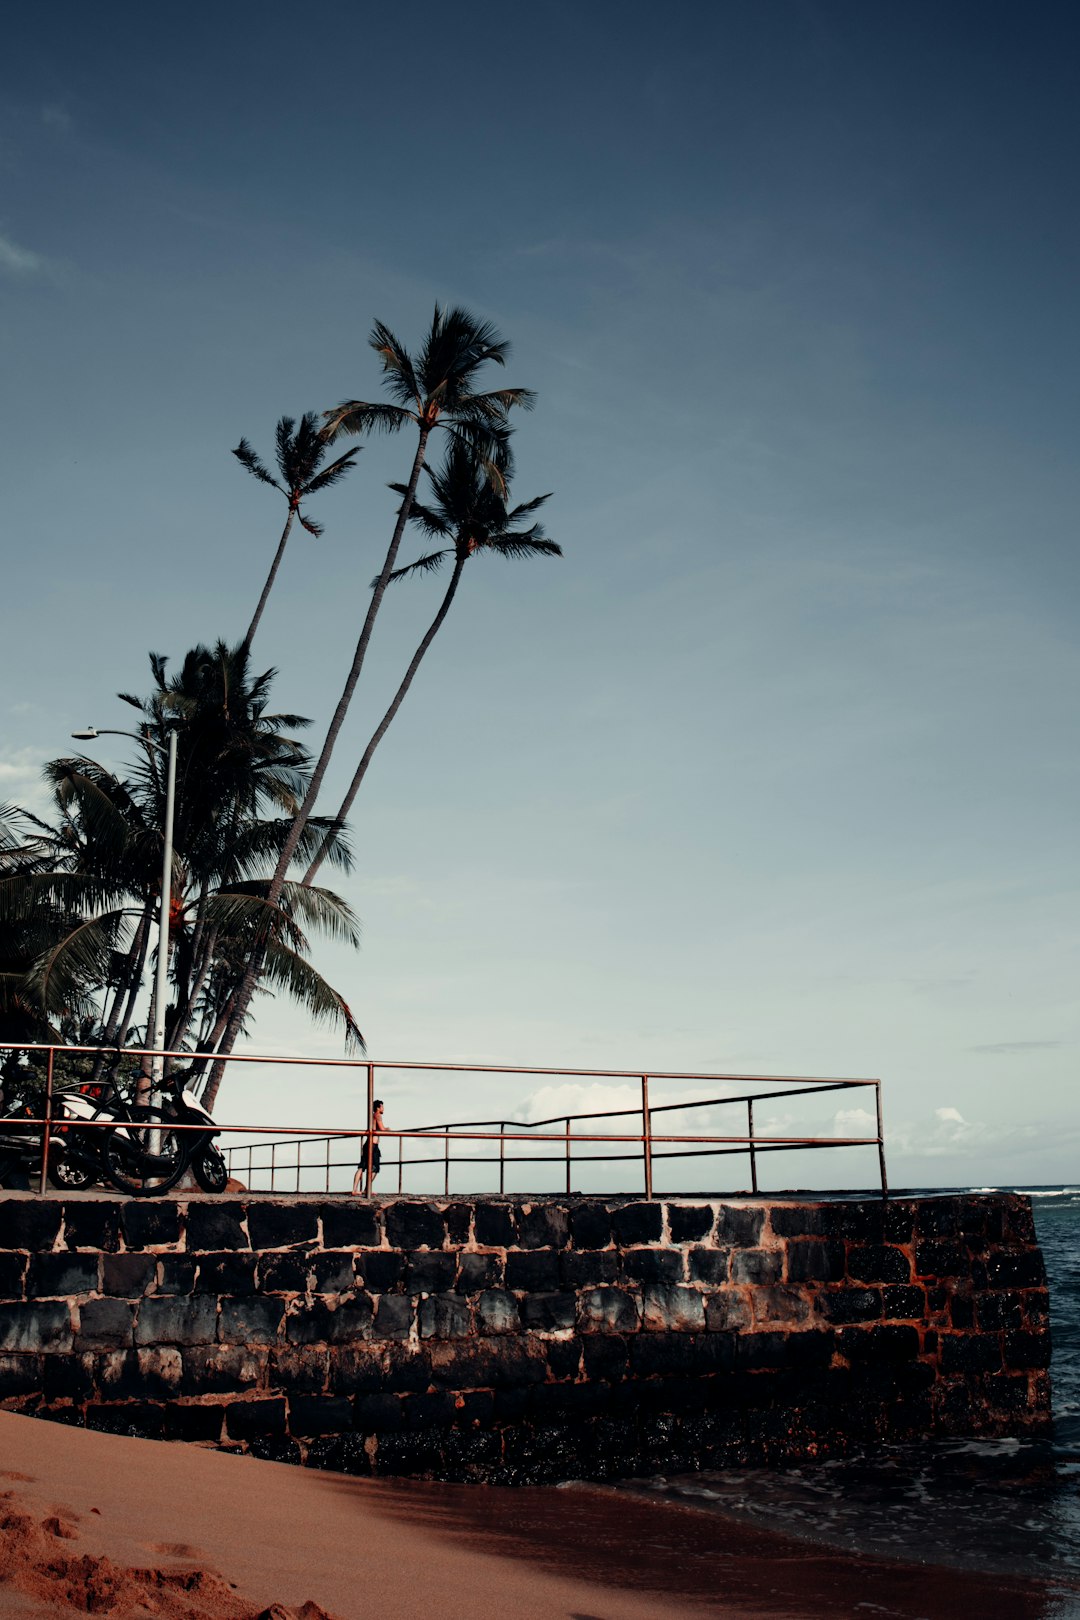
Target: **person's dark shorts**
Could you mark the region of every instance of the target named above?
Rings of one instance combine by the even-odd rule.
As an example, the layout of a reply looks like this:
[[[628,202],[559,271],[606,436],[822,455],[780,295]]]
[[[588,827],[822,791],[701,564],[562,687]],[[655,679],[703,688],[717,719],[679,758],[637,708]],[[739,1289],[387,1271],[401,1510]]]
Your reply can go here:
[[[372,1173],[378,1172],[381,1167],[381,1151],[377,1142],[373,1145],[372,1166]],[[362,1152],[360,1166],[365,1171],[367,1167],[367,1146],[365,1142]]]

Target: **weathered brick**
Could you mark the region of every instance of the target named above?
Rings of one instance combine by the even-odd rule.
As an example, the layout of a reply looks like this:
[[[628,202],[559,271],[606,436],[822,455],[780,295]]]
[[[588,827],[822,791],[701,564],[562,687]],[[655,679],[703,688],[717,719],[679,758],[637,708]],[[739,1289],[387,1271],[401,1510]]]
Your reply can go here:
[[[91,1299],[78,1307],[79,1324],[77,1342],[79,1349],[100,1346],[104,1348],[126,1348],[133,1344],[135,1306],[129,1302],[111,1298]],[[49,1348],[63,1348],[58,1345]]]
[[[207,1203],[192,1201],[188,1207],[186,1217],[186,1247],[188,1252],[247,1249],[251,1246],[244,1228],[245,1209],[243,1204],[221,1202]]]
[[[579,1249],[598,1250],[608,1246],[612,1238],[611,1212],[606,1206],[598,1202],[587,1202],[573,1206],[569,1212],[570,1229],[574,1246]]]
[[[349,1343],[354,1339],[366,1336],[371,1326],[374,1312],[373,1301],[366,1295],[358,1293],[355,1297],[344,1296],[335,1305],[325,1295],[301,1300],[288,1313],[285,1322],[287,1341],[292,1344],[331,1343]]]
[[[397,1340],[407,1340],[412,1328],[415,1306],[414,1300],[409,1296],[403,1295],[384,1295],[378,1299],[376,1309],[374,1331],[376,1337]]]
[[[940,1358],[942,1372],[946,1374],[964,1372],[998,1372],[1002,1365],[1001,1341],[997,1335],[964,1334],[943,1336],[940,1341]]]
[[[441,1213],[433,1204],[403,1201],[386,1205],[384,1212],[387,1235],[391,1246],[409,1250],[423,1248],[442,1249],[445,1238],[445,1223]]]
[[[504,1274],[504,1257],[498,1253],[466,1253],[460,1255],[456,1286],[458,1293],[469,1293],[502,1285]]]
[[[787,1277],[789,1282],[800,1283],[817,1281],[826,1282],[842,1280],[845,1274],[846,1260],[845,1245],[839,1241],[810,1240],[806,1241],[793,1241],[787,1245]]]
[[[886,1286],[882,1291],[883,1314],[886,1318],[921,1319],[926,1315],[926,1295],[924,1290],[917,1286]]]
[[[184,1345],[211,1343],[216,1335],[218,1299],[213,1296],[171,1296],[145,1299],[141,1302],[135,1332],[135,1343],[143,1347],[169,1343]]]
[[[276,1294],[308,1292],[312,1276],[312,1254],[306,1251],[283,1251],[257,1255],[257,1281],[260,1292]]]
[[[39,1252],[51,1249],[57,1240],[61,1227],[62,1207],[59,1203],[40,1201],[34,1198],[6,1197],[0,1194],[0,1229],[5,1247]]]
[[[795,1326],[806,1322],[811,1314],[811,1302],[804,1290],[789,1286],[780,1285],[773,1287],[759,1287],[752,1290],[750,1297],[755,1321],[761,1324]]]
[[[285,1311],[285,1304],[281,1299],[259,1296],[221,1298],[216,1337],[220,1343],[246,1346],[275,1344],[278,1339]]]
[[[1034,1249],[1026,1252],[1012,1253],[1004,1252],[991,1255],[987,1262],[987,1275],[990,1286],[1004,1288],[1040,1288],[1046,1285],[1045,1268],[1041,1251]]]
[[[784,1255],[783,1250],[745,1249],[737,1250],[731,1256],[731,1278],[733,1282],[760,1285],[770,1285],[778,1282],[782,1274]]]
[[[249,1294],[255,1292],[256,1282],[255,1277],[257,1256],[252,1253],[233,1251],[227,1251],[220,1254],[199,1254],[198,1259],[198,1268],[195,1291],[202,1293]]]
[[[282,1389],[288,1394],[303,1394],[308,1395],[321,1393],[327,1388],[329,1377],[329,1351],[323,1347],[285,1347],[272,1348],[268,1360],[270,1386]]]
[[[406,1273],[406,1289],[412,1293],[439,1293],[448,1291],[452,1288],[458,1268],[458,1257],[454,1253],[435,1250],[413,1252],[407,1256]]]
[[[64,1203],[64,1244],[69,1250],[80,1249],[115,1252],[119,1247],[120,1205],[95,1198],[79,1201],[69,1200]]]
[[[45,1358],[40,1354],[1,1354],[0,1359],[0,1399],[7,1399],[26,1394],[36,1394],[42,1391]],[[49,1360],[59,1359],[50,1356]]]
[[[506,1258],[505,1276],[507,1289],[522,1291],[555,1291],[559,1285],[559,1256],[553,1249],[510,1253]]]
[[[714,1211],[710,1205],[693,1205],[669,1202],[666,1206],[668,1225],[673,1242],[681,1244],[703,1240],[709,1236],[714,1222]]]
[[[101,1290],[104,1294],[127,1298],[138,1298],[156,1286],[157,1276],[157,1258],[154,1254],[131,1253],[102,1256]]]
[[[506,1204],[478,1201],[475,1209],[474,1226],[475,1238],[478,1245],[490,1247],[506,1248],[516,1243],[517,1233],[513,1208]]]
[[[909,1283],[911,1279],[911,1263],[906,1254],[899,1248],[886,1245],[853,1246],[848,1251],[847,1269],[849,1276],[856,1281],[870,1283]]]
[[[157,1257],[157,1275],[156,1292],[160,1295],[189,1295],[194,1289],[197,1270],[196,1257],[183,1254],[167,1254]]]
[[[629,1293],[613,1287],[599,1287],[581,1292],[578,1302],[578,1324],[583,1332],[633,1332],[640,1326],[640,1308],[638,1303]]]
[[[352,1403],[346,1397],[329,1397],[317,1395],[298,1394],[292,1395],[289,1401],[288,1428],[292,1434],[303,1436],[321,1435],[349,1430],[353,1423]]]
[[[444,1217],[449,1241],[455,1245],[462,1245],[469,1241],[472,1229],[473,1213],[472,1204],[456,1199],[444,1209]]]
[[[1051,1338],[1049,1332],[1031,1332],[1015,1331],[1006,1333],[1004,1339],[1004,1359],[1007,1367],[1016,1369],[1045,1368],[1050,1367],[1051,1355]]]
[[[573,1292],[526,1294],[522,1304],[522,1317],[526,1328],[530,1330],[554,1330],[571,1329],[575,1326],[577,1298]]]
[[[245,1440],[268,1435],[284,1435],[286,1431],[287,1413],[285,1397],[270,1397],[229,1403],[225,1409],[226,1431],[230,1438]]]
[[[372,1293],[385,1294],[400,1286],[404,1274],[405,1258],[398,1250],[364,1250],[354,1254],[354,1271],[358,1283]]]
[[[847,1286],[825,1288],[818,1297],[818,1309],[826,1320],[839,1325],[856,1323],[880,1319],[882,1312],[882,1295],[880,1289]]]
[[[94,1255],[58,1252],[31,1255],[27,1283],[27,1294],[32,1298],[79,1295],[97,1292],[99,1288],[99,1257]]]
[[[354,1289],[356,1285],[354,1266],[355,1257],[352,1251],[326,1252],[316,1252],[309,1257],[309,1285],[314,1292],[332,1294],[346,1293]]]
[[[577,1378],[581,1372],[582,1350],[582,1342],[578,1337],[568,1339],[564,1338],[553,1338],[545,1341],[544,1350],[551,1377],[555,1379],[566,1379]]]
[[[100,1432],[154,1439],[164,1437],[165,1411],[163,1404],[146,1401],[123,1401],[116,1403],[92,1403],[87,1405],[85,1413],[85,1427]]]
[[[175,1394],[180,1387],[182,1368],[180,1352],[172,1346],[152,1349],[108,1352],[96,1358],[96,1378],[99,1391],[104,1399],[151,1399]]]
[[[94,1394],[94,1378],[95,1356],[93,1352],[86,1351],[75,1354],[47,1355],[42,1356],[42,1370],[41,1389],[46,1403],[61,1401],[84,1401]]]
[[[696,1290],[681,1286],[649,1285],[644,1288],[643,1311],[643,1326],[651,1331],[702,1332],[705,1327],[704,1296]]]
[[[611,1211],[612,1230],[617,1242],[623,1245],[655,1243],[661,1241],[663,1226],[663,1207],[656,1201],[623,1205]]]
[[[569,1226],[567,1210],[560,1206],[548,1204],[522,1205],[518,1213],[518,1243],[524,1249],[563,1249],[569,1241]]]
[[[765,1212],[761,1207],[726,1204],[720,1206],[717,1217],[715,1240],[717,1244],[744,1247],[753,1247],[759,1244],[764,1224]]]
[[[918,1357],[920,1346],[918,1330],[913,1326],[887,1323],[858,1327],[845,1328],[840,1335],[840,1347],[843,1354],[853,1361],[903,1362],[913,1360]]]
[[[491,1334],[517,1333],[521,1327],[521,1316],[515,1296],[504,1289],[490,1289],[482,1292],[477,1296],[476,1307],[478,1331]]]
[[[126,1247],[130,1250],[154,1249],[177,1244],[180,1239],[179,1208],[174,1202],[145,1202],[141,1200],[132,1200],[121,1205],[120,1214],[121,1229]]]
[[[621,1257],[621,1270],[624,1277],[633,1281],[672,1284],[683,1280],[684,1256],[680,1249],[651,1248],[645,1247],[626,1250]]]
[[[751,1321],[751,1310],[748,1294],[726,1289],[706,1297],[706,1326],[710,1333],[743,1329],[749,1326]]]
[[[1002,1329],[1018,1331],[1025,1325],[1024,1308],[1025,1295],[1020,1292],[993,1291],[980,1295],[976,1301],[977,1324],[980,1331],[987,1332]]]
[[[388,1356],[386,1345],[353,1342],[353,1343],[331,1346],[329,1350],[329,1387],[333,1393],[350,1394],[382,1389],[387,1381]]]
[[[357,1430],[363,1434],[393,1432],[404,1428],[405,1420],[402,1401],[397,1394],[383,1393],[356,1396],[353,1402],[353,1421]]]
[[[9,1300],[20,1300],[23,1296],[28,1264],[27,1256],[16,1253],[0,1253],[0,1299]]]
[[[356,1201],[346,1203],[324,1204],[320,1210],[324,1244],[328,1249],[377,1248],[382,1240],[377,1209],[371,1205]]]
[[[208,1442],[217,1443],[221,1439],[224,1409],[223,1404],[213,1404],[181,1400],[165,1403],[165,1434],[167,1438],[195,1443]]]
[[[453,1339],[468,1336],[472,1325],[472,1314],[466,1298],[452,1293],[430,1295],[421,1300],[418,1311],[418,1325],[421,1338]]]
[[[690,1280],[714,1285],[718,1285],[727,1281],[729,1277],[731,1255],[729,1250],[709,1247],[689,1249],[688,1256],[688,1269]]]
[[[581,1345],[586,1376],[596,1379],[611,1380],[621,1378],[625,1371],[628,1359],[628,1342],[622,1335],[613,1334],[593,1334],[583,1337]],[[629,1342],[643,1341],[647,1337],[650,1343],[655,1342],[655,1335],[645,1336],[634,1334]]]
[[[248,1207],[247,1222],[252,1248],[258,1250],[282,1249],[302,1244],[315,1244],[319,1237],[319,1212],[317,1206],[309,1203],[278,1204],[253,1200]]]
[[[585,1286],[593,1286],[618,1281],[620,1255],[616,1249],[598,1250],[580,1250],[570,1249],[559,1255],[559,1275],[563,1286],[575,1289]]]
[[[958,1242],[930,1241],[917,1244],[915,1252],[915,1274],[921,1278],[952,1278],[966,1275],[970,1268],[970,1259],[964,1246]]]

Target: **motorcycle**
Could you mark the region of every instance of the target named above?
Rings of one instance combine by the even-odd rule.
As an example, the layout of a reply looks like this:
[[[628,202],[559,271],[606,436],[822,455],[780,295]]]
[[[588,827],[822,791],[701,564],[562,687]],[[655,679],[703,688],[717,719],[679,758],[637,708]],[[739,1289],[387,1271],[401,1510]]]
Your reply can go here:
[[[185,1126],[203,1126],[203,1130],[187,1129],[176,1133],[182,1141],[186,1169],[190,1168],[196,1182],[205,1192],[223,1193],[229,1180],[229,1170],[224,1156],[214,1142],[219,1132],[212,1117],[192,1091],[184,1085],[185,1074],[178,1072],[165,1082],[169,1089],[169,1095],[162,1105],[162,1113],[170,1122]]]
[[[61,1191],[80,1191],[102,1181],[136,1197],[168,1192],[187,1168],[187,1157],[178,1134],[170,1130],[170,1121],[160,1109],[129,1103],[109,1080],[55,1093],[46,1172],[50,1183]],[[39,1173],[43,1146],[42,1126],[11,1124],[0,1129],[0,1184],[15,1190],[29,1190]],[[36,1119],[35,1106],[27,1103],[18,1108],[16,1118]],[[0,1115],[6,1112],[0,1088]]]

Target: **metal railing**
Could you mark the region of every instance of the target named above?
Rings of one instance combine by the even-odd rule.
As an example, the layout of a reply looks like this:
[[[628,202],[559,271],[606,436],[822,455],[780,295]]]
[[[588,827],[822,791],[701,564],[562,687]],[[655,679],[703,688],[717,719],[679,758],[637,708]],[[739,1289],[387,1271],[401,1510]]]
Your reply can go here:
[[[758,1159],[762,1153],[848,1147],[876,1147],[882,1195],[887,1193],[880,1079],[577,1069],[233,1054],[225,1062],[363,1070],[366,1078],[367,1118],[372,1119],[377,1073],[396,1071],[432,1074],[466,1074],[632,1082],[640,1087],[640,1106],[563,1114],[527,1123],[504,1119],[452,1121],[403,1129],[384,1128],[378,1135],[382,1143],[397,1141],[397,1157],[386,1169],[396,1171],[398,1191],[404,1191],[405,1170],[414,1166],[442,1164],[444,1192],[449,1195],[452,1165],[498,1165],[499,1191],[504,1192],[509,1166],[564,1161],[566,1191],[571,1193],[574,1170],[587,1163],[630,1161],[641,1163],[645,1198],[653,1198],[656,1161],[745,1154],[749,1159],[750,1193],[759,1192]],[[267,1191],[300,1191],[304,1172],[323,1171],[323,1190],[329,1193],[332,1171],[356,1166],[356,1156],[333,1160],[334,1144],[359,1142],[370,1188],[373,1168],[375,1137],[363,1127],[326,1131],[325,1127],[218,1124],[221,1135],[274,1138],[225,1147],[231,1174],[268,1179]],[[873,1090],[875,1134],[863,1136],[762,1135],[755,1130],[754,1103],[866,1088]],[[0,1127],[42,1127],[40,1190],[45,1190],[49,1142],[54,1126],[54,1078],[56,1054],[101,1057],[101,1047],[0,1043],[0,1052],[45,1054],[44,1108],[41,1117],[0,1118]],[[657,1132],[653,1121],[660,1114],[724,1107],[745,1107],[745,1133]],[[650,1100],[650,1082],[742,1087],[738,1094],[661,1103]],[[111,1058],[122,1061],[161,1057],[189,1063],[215,1055],[126,1047]],[[636,1131],[580,1131],[579,1123],[631,1118],[641,1125]],[[405,1143],[441,1143],[441,1154],[405,1158]],[[452,1143],[492,1144],[493,1154],[451,1153]],[[508,1144],[545,1145],[546,1153],[508,1152]],[[321,1146],[318,1163],[303,1160],[303,1150]],[[109,1128],[115,1121],[80,1121],[79,1126]],[[178,1125],[177,1130],[200,1130],[206,1127]],[[604,1145],[609,1152],[581,1151]]]

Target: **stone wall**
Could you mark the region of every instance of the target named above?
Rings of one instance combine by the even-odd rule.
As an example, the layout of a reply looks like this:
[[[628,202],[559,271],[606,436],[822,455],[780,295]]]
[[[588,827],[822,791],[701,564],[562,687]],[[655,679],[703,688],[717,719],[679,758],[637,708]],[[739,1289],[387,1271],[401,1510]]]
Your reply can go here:
[[[389,1198],[379,1202],[258,1196],[151,1201],[0,1195],[0,1406],[106,1430],[199,1441],[350,1472],[518,1482],[813,1457],[867,1442],[939,1434],[1031,1434],[1049,1427],[1049,1337],[1045,1275],[1027,1198],[1002,1195],[855,1201]]]

